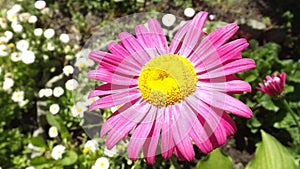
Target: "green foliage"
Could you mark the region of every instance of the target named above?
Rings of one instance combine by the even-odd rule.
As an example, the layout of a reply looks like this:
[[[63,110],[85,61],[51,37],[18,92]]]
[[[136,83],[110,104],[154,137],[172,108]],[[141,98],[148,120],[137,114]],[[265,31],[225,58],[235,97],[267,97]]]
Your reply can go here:
[[[246,169],[295,169],[299,168],[296,166],[295,162],[292,156],[286,148],[272,136],[261,130],[262,140],[262,141],[258,146],[255,153],[255,158],[247,165]]]
[[[226,155],[218,148],[219,149],[216,149],[210,153],[209,154],[206,158],[199,161],[196,167],[196,169],[211,169],[215,168],[230,169],[234,169],[231,158]]]

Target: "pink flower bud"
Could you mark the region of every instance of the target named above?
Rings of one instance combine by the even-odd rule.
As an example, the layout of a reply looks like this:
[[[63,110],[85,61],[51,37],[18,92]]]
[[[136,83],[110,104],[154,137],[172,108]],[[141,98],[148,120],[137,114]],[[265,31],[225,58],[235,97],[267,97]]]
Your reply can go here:
[[[278,95],[283,91],[286,78],[286,73],[284,72],[280,74],[273,74],[272,77],[268,76],[266,78],[263,82],[264,83],[259,83],[259,86],[261,87],[256,87],[258,90],[262,92],[271,96]]]

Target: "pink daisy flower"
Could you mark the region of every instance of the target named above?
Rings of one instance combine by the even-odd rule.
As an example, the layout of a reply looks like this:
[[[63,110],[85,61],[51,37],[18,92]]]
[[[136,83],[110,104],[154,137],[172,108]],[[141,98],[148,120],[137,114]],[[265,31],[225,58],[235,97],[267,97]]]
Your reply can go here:
[[[179,29],[169,47],[164,33],[157,19],[149,19],[147,25],[138,25],[135,29],[136,37],[124,31],[119,34],[120,43],[112,42],[107,46],[110,53],[99,51],[91,51],[89,58],[99,63],[98,69],[89,72],[87,77],[107,83],[98,87],[90,93],[89,97],[101,96],[102,97],[90,105],[90,110],[109,108],[117,105],[121,106],[103,125],[101,131],[101,137],[107,134],[106,143],[109,150],[120,141],[130,136],[128,147],[128,155],[130,159],[136,160],[142,151],[147,163],[153,164],[157,153],[161,153],[165,159],[169,159],[173,153],[181,160],[192,160],[194,156],[193,142],[203,153],[208,153],[226,142],[227,136],[233,135],[236,129],[235,124],[227,112],[243,117],[250,118],[252,114],[250,108],[240,101],[229,95],[233,93],[250,92],[252,87],[247,83],[231,75],[256,67],[253,60],[241,57],[241,51],[249,45],[245,39],[239,39],[226,43],[235,33],[238,29],[237,24],[230,24],[207,35],[202,30],[208,14],[200,11],[193,20],[189,21]]]
[[[265,83],[259,83],[259,86],[261,87],[256,87],[257,89],[263,93],[270,95],[270,96],[277,95],[281,94],[281,93],[284,89],[285,82],[286,78],[286,73],[284,72],[280,74],[273,74],[272,77],[268,76],[266,76],[266,78],[263,82]]]

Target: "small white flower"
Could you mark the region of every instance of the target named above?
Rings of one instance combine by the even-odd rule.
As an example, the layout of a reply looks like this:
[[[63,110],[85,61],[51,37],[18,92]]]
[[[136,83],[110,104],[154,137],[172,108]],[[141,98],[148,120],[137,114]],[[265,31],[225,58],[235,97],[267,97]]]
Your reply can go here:
[[[58,86],[59,87],[55,87],[53,91],[53,95],[56,97],[59,97],[64,94],[64,89],[62,87]]]
[[[74,117],[78,117],[76,116],[83,117],[84,113],[87,109],[87,108],[82,102],[78,102],[71,108],[71,112],[73,116]]]
[[[15,4],[15,6],[14,4],[10,10],[13,11],[11,12],[17,13],[22,9],[21,5],[17,4]]]
[[[9,49],[6,45],[2,44],[0,44],[0,56],[7,56],[8,54]]]
[[[52,89],[48,88],[47,88],[45,89],[44,90],[44,95],[45,97],[49,97],[52,96],[53,92]]]
[[[195,14],[195,10],[192,8],[186,8],[184,11],[184,15],[188,17],[193,17]]]
[[[28,41],[23,39],[23,40],[18,41],[16,44],[16,48],[21,51],[26,51],[29,47],[29,42]]]
[[[110,151],[105,145],[104,153],[106,156],[111,157],[112,157],[117,154],[117,148],[116,147],[118,146],[113,146],[113,147]]]
[[[50,126],[48,133],[50,138],[54,138],[58,136],[58,131],[57,127],[53,126],[51,128]]]
[[[35,15],[33,15],[29,17],[28,22],[31,23],[36,23],[38,19]]]
[[[66,89],[69,90],[73,90],[77,88],[78,87],[78,83],[77,80],[73,79],[69,79],[71,80],[68,80],[65,84]]]
[[[35,60],[35,56],[34,52],[30,51],[23,51],[20,55],[22,62],[26,64],[30,64],[34,62]]]
[[[45,89],[40,89],[39,94],[38,94],[40,98],[44,97],[45,95]]]
[[[75,66],[78,67],[79,70],[81,70],[87,67],[88,65],[88,59],[84,58],[80,57],[82,58],[78,58],[75,63]]]
[[[17,22],[18,18],[18,16],[16,12],[10,9],[10,11],[9,9],[6,13],[6,16],[9,21],[14,23]]]
[[[92,169],[108,169],[109,167],[109,160],[105,157],[101,157],[97,159],[95,163],[92,167]]]
[[[37,0],[39,1],[36,1],[34,5],[36,9],[42,9],[46,6],[46,2],[42,0]]]
[[[88,58],[87,66],[92,67],[95,63],[93,60],[89,59]]]
[[[88,106],[95,101],[99,99],[99,97],[96,97],[88,98],[88,94],[87,94],[83,96],[82,101],[84,105]]]
[[[53,114],[57,114],[59,112],[60,108],[58,104],[52,104],[49,109],[49,111]]]
[[[176,19],[176,17],[172,14],[167,14],[165,15],[164,15],[162,19],[162,23],[166,26],[170,27],[171,26],[175,23]]]
[[[216,19],[216,15],[215,14],[211,14],[208,16],[209,20],[215,20]]]
[[[51,156],[52,158],[56,160],[61,159],[63,154],[64,154],[65,150],[65,146],[61,145],[57,145],[52,149]]]
[[[34,35],[37,36],[41,36],[43,34],[43,30],[41,28],[38,28],[34,29]]]
[[[31,166],[27,167],[24,169],[35,169],[35,167]]]
[[[11,59],[13,62],[17,62],[21,60],[20,54],[16,52],[13,52],[11,55]]]
[[[14,84],[14,80],[11,78],[5,78],[3,83],[3,87],[2,87],[4,91],[8,91],[12,88],[10,87],[13,87]]]
[[[8,43],[7,42],[7,38],[4,36],[0,36],[0,44]]]
[[[0,65],[0,75],[2,72],[2,67]]]
[[[73,74],[74,70],[73,66],[69,65],[66,65],[65,67],[64,65],[63,72],[66,76],[70,76],[68,75]]]
[[[0,16],[0,26],[2,29],[6,29],[7,27],[7,23],[5,18],[1,18]]]
[[[13,22],[11,25],[12,28],[14,32],[19,33],[23,31],[23,26],[21,24]]]
[[[48,42],[47,44],[47,48],[49,51],[53,51],[55,48],[55,44],[52,42]]]
[[[18,104],[20,107],[24,107],[29,101],[28,99],[26,100],[25,100],[18,102]]]
[[[14,34],[10,31],[5,31],[4,34],[6,39],[6,43],[7,42],[12,39],[13,35]]]
[[[15,102],[20,102],[24,100],[24,91],[15,91],[12,96],[12,100]]]
[[[84,148],[87,150],[93,152],[95,152],[99,145],[98,144],[95,140],[89,140],[85,143]]]
[[[44,37],[48,39],[52,38],[55,34],[55,33],[54,29],[50,28],[51,29],[46,29],[44,32]]]
[[[62,34],[61,34],[59,38],[61,42],[66,43],[68,43],[70,39],[69,35],[64,33]]]

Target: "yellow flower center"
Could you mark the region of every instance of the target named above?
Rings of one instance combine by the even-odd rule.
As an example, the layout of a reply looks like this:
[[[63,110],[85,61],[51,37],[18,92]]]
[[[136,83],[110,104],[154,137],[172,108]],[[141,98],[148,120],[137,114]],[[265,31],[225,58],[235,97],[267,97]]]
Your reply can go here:
[[[160,107],[164,107],[178,103],[179,103],[185,98],[192,94],[196,88],[197,79],[195,71],[193,65],[185,58],[179,55],[175,54],[166,54],[154,58],[146,64],[142,70],[138,79],[138,86],[144,99],[151,104]]]

